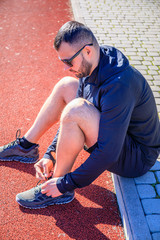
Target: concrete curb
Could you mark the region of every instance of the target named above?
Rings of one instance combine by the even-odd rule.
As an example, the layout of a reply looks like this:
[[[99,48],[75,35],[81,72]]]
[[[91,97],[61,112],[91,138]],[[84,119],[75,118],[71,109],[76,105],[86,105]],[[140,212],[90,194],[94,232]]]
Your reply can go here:
[[[133,178],[125,178],[112,174],[112,178],[113,180],[117,198],[118,203],[120,210],[122,220],[124,228],[125,236],[127,240],[152,240],[149,229],[140,200],[137,191],[134,180]]]

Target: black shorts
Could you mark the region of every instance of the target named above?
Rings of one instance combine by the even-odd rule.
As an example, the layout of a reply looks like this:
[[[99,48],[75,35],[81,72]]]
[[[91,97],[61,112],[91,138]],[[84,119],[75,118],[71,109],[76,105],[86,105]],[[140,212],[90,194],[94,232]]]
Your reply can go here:
[[[144,153],[144,148],[142,152],[142,145],[133,140],[129,135],[127,135],[124,142],[122,149],[122,150],[118,159],[109,169],[105,169],[107,170],[118,175],[125,177],[138,177],[146,173],[155,163],[158,157],[158,151],[155,150],[153,154],[153,148],[151,149],[148,148],[147,151],[149,152],[148,157],[151,153],[152,157],[150,157],[151,161],[147,159],[145,154]],[[92,147],[88,148],[85,145],[84,149],[91,154],[94,149],[98,146],[98,143],[95,143]]]

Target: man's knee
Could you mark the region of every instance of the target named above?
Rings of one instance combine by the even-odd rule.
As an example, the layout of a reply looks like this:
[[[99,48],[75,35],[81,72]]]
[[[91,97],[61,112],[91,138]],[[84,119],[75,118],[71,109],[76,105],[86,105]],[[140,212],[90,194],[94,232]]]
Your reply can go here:
[[[64,77],[58,82],[57,83],[55,86],[55,88],[57,88],[61,90],[62,91],[66,91],[66,90],[68,91],[74,89],[74,91],[77,90],[78,86],[78,80],[75,78],[69,76],[65,76],[67,77]]]
[[[68,76],[63,78],[55,85],[55,87],[53,89],[53,95],[56,91],[57,94],[62,96],[63,97],[65,102],[68,103],[76,97],[76,95],[78,87],[78,80],[75,78]]]
[[[88,147],[92,146],[97,140],[98,136],[99,126],[100,117],[100,113],[93,104],[86,100],[82,98],[76,98],[69,103],[67,104],[62,113],[61,118],[61,123],[62,125],[66,123],[75,122],[76,122],[79,127],[83,132],[85,136],[85,142]]]
[[[79,83],[77,82],[79,81],[75,78],[70,76],[66,76],[62,78],[57,84],[64,86],[66,86],[74,83],[75,82]]]
[[[87,131],[92,129],[96,129],[97,132],[99,128],[100,114],[100,113],[94,105],[88,101],[82,98],[76,98],[67,104],[62,113],[61,118],[61,122],[62,124],[66,122],[73,121],[77,123],[80,127],[83,130]]]
[[[72,121],[76,120],[75,121],[80,119],[82,120],[88,113],[88,111],[87,111],[89,107],[90,103],[84,99],[82,98],[77,98],[73,100],[67,104],[62,113],[61,118],[61,122],[68,121]]]

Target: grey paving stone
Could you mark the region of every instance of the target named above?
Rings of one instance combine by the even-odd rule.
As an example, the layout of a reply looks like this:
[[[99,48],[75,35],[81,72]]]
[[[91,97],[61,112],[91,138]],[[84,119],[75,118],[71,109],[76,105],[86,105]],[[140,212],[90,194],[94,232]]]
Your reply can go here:
[[[147,67],[151,70],[156,70],[156,71],[160,69],[156,66],[152,66],[152,64],[151,64]]]
[[[147,173],[140,177],[134,178],[135,183],[138,184],[152,184],[156,183],[156,179],[153,172],[147,172]]]
[[[153,77],[150,75],[144,75],[144,76],[148,82],[148,80],[153,80]],[[153,81],[150,81],[150,84],[153,85]]]
[[[156,184],[155,188],[156,187],[157,194],[160,196],[160,184]]]
[[[157,53],[158,56],[156,57],[154,56],[153,60],[154,58],[154,60],[159,62],[160,64],[160,57]]]
[[[151,86],[152,91],[155,91],[159,92],[160,91],[160,87],[158,86]]]
[[[143,61],[142,64],[144,65],[148,65],[146,66],[151,65],[152,65],[151,61]]]
[[[160,199],[144,199],[140,202],[142,202],[142,204],[144,211],[146,215],[151,214],[160,214]]]
[[[156,99],[156,104],[159,105],[160,105],[160,98],[156,98],[155,101]]]
[[[140,61],[130,60],[130,64],[133,65],[134,65],[138,68],[140,65],[141,67],[141,62]],[[146,69],[147,69],[147,68],[146,67]]]
[[[150,170],[153,171],[160,170],[160,161],[156,161],[156,162]]]
[[[153,59],[154,58],[150,57],[145,56],[144,59],[144,61],[152,61]]]
[[[140,56],[131,56],[131,58],[130,56],[131,60],[139,60],[140,61],[144,59]]]
[[[146,79],[150,86],[154,85],[153,84],[153,81],[151,81],[146,78]]]
[[[160,181],[160,171],[156,171],[156,175],[157,177],[159,183]]]
[[[152,75],[158,75],[158,72],[154,70],[149,70],[148,73]]]
[[[158,52],[147,52],[148,57],[149,56],[156,57],[157,56],[158,58],[159,54]]]
[[[147,73],[147,71],[145,70],[140,70],[140,71],[142,75],[146,75]],[[136,66],[136,67],[139,71],[139,67],[138,69],[139,66]]]
[[[152,77],[157,81],[160,81],[160,76],[156,76],[158,75]]]
[[[137,54],[136,50],[135,52],[133,51],[131,52],[127,52],[127,54],[125,55],[130,56],[136,56]],[[139,54],[139,56],[142,56],[142,54]]]
[[[160,240],[160,232],[156,233],[153,233],[152,235],[152,239],[155,240]]]
[[[155,98],[158,97],[159,98],[160,97],[160,93],[158,92],[153,91],[153,94]]]
[[[146,218],[149,226],[149,230],[150,228],[151,233],[160,232],[160,215],[147,215]]]
[[[148,69],[147,66],[141,64],[141,65],[136,66],[136,68],[141,69],[139,70],[144,70]],[[150,76],[149,74],[148,76]],[[146,74],[146,76],[147,76],[147,75]]]
[[[146,185],[142,184],[144,185],[136,185],[137,189],[140,199],[149,199],[154,198],[156,197],[156,193],[154,187],[150,185]]]

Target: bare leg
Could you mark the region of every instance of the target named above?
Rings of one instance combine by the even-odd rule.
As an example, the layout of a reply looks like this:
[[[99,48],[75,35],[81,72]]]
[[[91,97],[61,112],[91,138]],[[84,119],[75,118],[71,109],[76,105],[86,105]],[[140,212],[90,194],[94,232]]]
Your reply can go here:
[[[60,132],[57,145],[56,160],[55,170],[53,177],[60,177],[71,171],[72,167],[77,156],[84,146],[84,142],[89,148],[96,143],[98,136],[99,127],[100,113],[91,103],[84,99],[78,98],[70,102],[65,108],[62,114],[61,119]]]
[[[61,114],[63,109],[69,102],[75,98],[78,86],[78,80],[72,77],[65,77],[60,81],[56,84],[50,96],[49,96],[44,104],[41,109],[33,125],[32,126],[25,135],[25,138],[29,141],[35,143],[39,140],[42,135],[54,124],[59,120]]]

